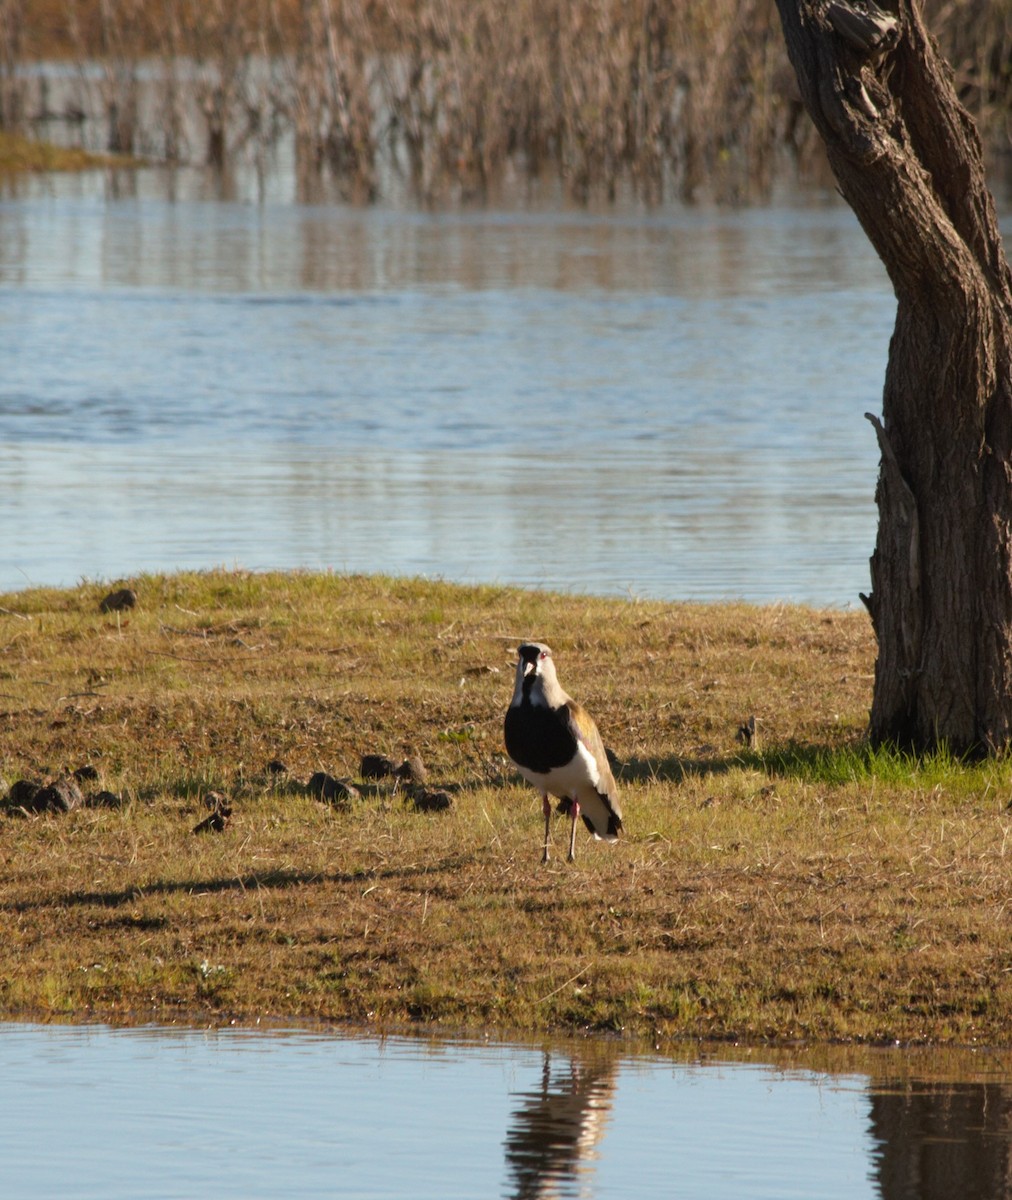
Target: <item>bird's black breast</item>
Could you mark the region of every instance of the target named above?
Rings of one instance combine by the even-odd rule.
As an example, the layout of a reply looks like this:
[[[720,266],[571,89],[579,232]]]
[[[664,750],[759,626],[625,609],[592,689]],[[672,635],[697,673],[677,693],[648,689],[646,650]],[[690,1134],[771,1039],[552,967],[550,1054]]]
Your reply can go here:
[[[570,762],[576,753],[577,743],[569,724],[568,711],[565,707],[558,710],[524,703],[507,710],[505,721],[505,743],[508,754],[517,764],[535,772],[544,773]]]

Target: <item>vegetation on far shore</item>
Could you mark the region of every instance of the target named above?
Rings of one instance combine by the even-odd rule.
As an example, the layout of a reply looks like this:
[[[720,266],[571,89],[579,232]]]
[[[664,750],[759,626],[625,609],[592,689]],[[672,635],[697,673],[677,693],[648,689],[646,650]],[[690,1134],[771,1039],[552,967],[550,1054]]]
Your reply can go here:
[[[822,146],[801,105],[774,0],[563,0],[505,5],[493,0],[264,0],[16,0],[0,30],[0,129],[19,132],[43,112],[56,121],[91,122],[102,130],[102,149],[176,163],[227,165],[250,153],[262,167],[283,134],[293,136],[299,192],[309,198],[320,175],[330,177],[350,200],[365,201],[387,194],[399,179],[420,203],[487,199],[506,178],[528,182],[555,177],[576,201],[611,197],[628,187],[649,204],[706,194],[733,203],[766,198],[783,171],[824,172]],[[1010,35],[1008,7],[975,0],[927,0],[927,20],[954,72],[959,92],[995,155],[1007,152],[1012,93],[1008,63]],[[45,74],[25,66],[60,59],[61,101],[53,108]]]
[[[131,159],[120,156],[98,155],[76,147],[59,147],[47,142],[0,130],[0,173],[26,172],[76,171],[115,166],[120,167],[136,165]]]
[[[1007,1044],[1012,1023],[1012,946],[1008,934],[1012,764],[911,760],[863,744],[875,652],[864,612],[601,599],[378,577],[215,572],[136,578],[137,607],[100,612],[107,588],[91,582],[70,590],[25,590],[0,599],[0,797],[21,778],[43,782],[89,764],[97,774],[80,788],[102,805],[36,815],[10,805],[0,819],[0,1016],[148,1021],[294,1018],[510,1032],[602,1030],[659,1042],[684,1037]],[[556,819],[557,858],[540,865],[540,799],[505,762],[500,725],[512,688],[514,645],[531,636],[553,644],[563,685],[591,708],[616,759],[628,834],[614,847],[579,836],[576,864],[564,862],[565,819]],[[430,788],[448,793],[451,808],[421,812],[406,781],[359,778],[361,757],[423,758]],[[315,772],[351,780],[359,794],[333,804],[316,798],[305,785]],[[211,806],[232,810],[221,832],[195,833]],[[735,735],[754,714],[759,739],[750,747]]]

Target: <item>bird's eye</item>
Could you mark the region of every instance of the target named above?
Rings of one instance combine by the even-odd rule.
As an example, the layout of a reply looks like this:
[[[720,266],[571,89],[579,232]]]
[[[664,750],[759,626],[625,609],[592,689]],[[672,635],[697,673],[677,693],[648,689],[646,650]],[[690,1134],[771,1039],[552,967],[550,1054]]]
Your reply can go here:
[[[539,655],[539,658],[543,660],[547,658],[549,656],[548,655],[547,651],[542,650]]]

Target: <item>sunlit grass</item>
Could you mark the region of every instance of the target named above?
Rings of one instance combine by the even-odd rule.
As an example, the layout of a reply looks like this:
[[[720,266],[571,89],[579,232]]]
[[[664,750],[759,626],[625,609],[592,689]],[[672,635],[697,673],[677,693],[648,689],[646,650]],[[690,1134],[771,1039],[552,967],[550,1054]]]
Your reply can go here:
[[[886,784],[914,787],[954,786],[962,795],[1012,786],[1012,765],[1006,761],[965,761],[943,747],[926,754],[913,754],[893,746],[874,746],[862,743],[838,747],[808,746],[793,744],[774,748],[767,752],[741,754],[741,762],[771,775],[836,785],[874,781]]]
[[[0,595],[0,777],[46,779],[90,762],[121,806],[3,820],[5,868],[0,877],[0,1015],[101,1015],[123,1019],[298,1017],[533,1031],[586,1028],[652,1038],[1006,1040],[1012,1014],[1012,958],[1006,934],[1012,779],[1008,762],[962,763],[943,752],[920,760],[864,741],[875,648],[865,614],[775,606],[659,604],[363,576],[212,572],[134,578],[138,607],[118,614],[98,611],[108,583]],[[512,689],[514,645],[527,636],[553,643],[563,684],[592,710],[616,759],[627,833],[616,847],[580,835],[577,863],[540,864],[541,799],[513,773],[502,752],[502,717]],[[453,806],[443,813],[417,812],[405,787],[357,778],[363,753],[400,754],[417,751]],[[339,809],[307,794],[307,777],[320,770],[353,780],[359,795]],[[233,812],[224,833],[195,834],[212,792],[226,796]],[[754,715],[759,745],[746,747],[736,733]],[[561,817],[552,829],[560,853],[567,833]]]

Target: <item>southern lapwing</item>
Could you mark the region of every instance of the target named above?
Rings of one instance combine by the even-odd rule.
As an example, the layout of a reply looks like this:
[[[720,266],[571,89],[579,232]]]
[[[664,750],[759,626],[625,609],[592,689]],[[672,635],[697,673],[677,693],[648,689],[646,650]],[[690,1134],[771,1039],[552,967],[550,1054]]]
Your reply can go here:
[[[617,788],[597,726],[587,711],[564,691],[558,680],[550,647],[540,643],[525,643],[519,647],[514,693],[505,718],[505,743],[508,754],[522,775],[542,793],[545,828],[543,862],[548,862],[551,808],[549,794],[560,799],[559,811],[568,813],[571,819],[569,862],[575,859],[576,820],[580,815],[595,838],[615,841],[622,828],[622,816],[618,801]]]

